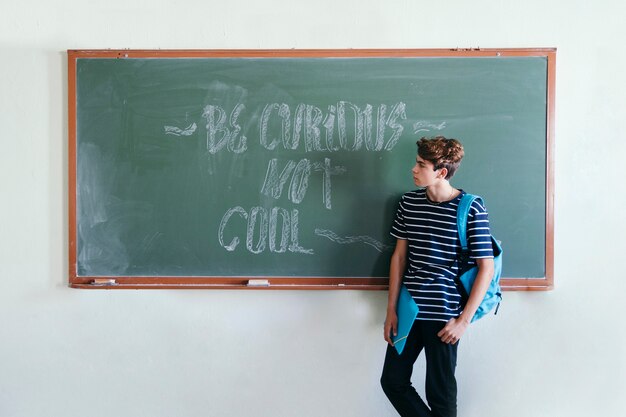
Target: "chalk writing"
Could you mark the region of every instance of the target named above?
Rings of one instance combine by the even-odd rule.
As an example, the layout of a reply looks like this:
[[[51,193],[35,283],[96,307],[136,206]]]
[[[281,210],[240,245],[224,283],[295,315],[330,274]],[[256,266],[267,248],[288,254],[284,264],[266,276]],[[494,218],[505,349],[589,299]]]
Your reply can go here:
[[[325,158],[323,163],[316,162],[312,163],[306,158],[302,159],[297,163],[292,160],[287,161],[279,175],[278,170],[278,159],[274,158],[269,161],[268,166],[263,184],[261,188],[261,193],[276,199],[280,198],[285,185],[291,175],[291,180],[289,188],[288,197],[291,202],[298,204],[303,200],[308,188],[309,180],[312,170],[323,173],[322,201],[326,209],[332,209],[331,194],[331,176],[345,173],[346,169],[342,166],[331,166],[331,162],[329,158]]]
[[[311,104],[299,103],[294,106],[278,102],[268,103],[253,114],[253,119],[258,121],[258,144],[268,151],[328,152],[389,152],[396,146],[404,130],[402,123],[406,118],[406,105],[402,102],[373,105],[368,103],[361,106],[345,100],[339,100],[323,108]],[[314,250],[302,247],[299,242],[299,211],[295,209],[255,206],[247,210],[239,205],[227,210],[222,217],[218,230],[218,240],[221,247],[230,252],[235,251],[245,237],[245,248],[249,253],[258,254],[265,252],[314,254]],[[268,162],[260,193],[275,200],[284,195],[290,203],[298,205],[305,199],[313,173],[321,173],[322,189],[321,203],[325,209],[332,210],[332,177],[347,173],[346,166],[333,165],[329,157],[315,162],[308,158],[281,160],[272,157]],[[206,129],[206,150],[212,155],[224,151],[240,154],[248,149],[248,139],[242,132],[242,124],[246,126],[246,133],[251,131],[241,118],[247,107],[240,101],[229,112],[219,105],[211,104],[204,106],[201,116]],[[380,252],[393,249],[369,236],[350,236],[342,237],[327,229],[315,229],[315,234],[339,244],[365,243]],[[197,124],[193,123],[185,128],[166,125],[164,131],[166,135],[181,136],[192,136],[197,130]],[[419,121],[412,125],[415,133],[432,129],[442,130],[446,123],[437,124],[426,121]],[[224,239],[227,235],[231,237],[229,243]]]
[[[335,152],[340,150],[349,151],[360,151],[364,145],[366,150],[371,151],[392,150],[400,137],[404,128],[399,120],[406,119],[405,104],[401,102],[394,104],[387,117],[387,104],[378,105],[375,130],[373,133],[373,105],[367,104],[362,108],[348,101],[340,101],[335,105],[329,105],[326,114],[318,107],[312,105],[301,103],[296,106],[293,118],[290,106],[284,103],[270,103],[265,106],[260,117],[259,130],[260,144],[268,150],[273,150],[280,145],[286,150],[295,150],[300,148],[301,138],[304,137],[304,152],[320,151]],[[280,137],[269,137],[269,127],[272,120],[280,124]],[[350,139],[348,133],[348,119],[352,119],[354,133]],[[392,129],[391,135],[385,140],[386,128]],[[322,142],[322,128],[325,132]],[[335,137],[335,127],[337,132]]]
[[[220,222],[218,233],[218,240],[221,246],[228,251],[234,251],[240,243],[240,237],[235,235],[227,245],[224,240],[225,231],[234,214],[238,214],[246,223],[246,249],[253,254],[259,254],[265,251],[268,245],[268,235],[269,237],[269,251],[276,253],[282,253],[288,250],[293,253],[313,254],[314,250],[303,248],[299,242],[299,213],[297,209],[288,210],[275,207],[268,211],[266,208],[258,206],[252,207],[248,212],[239,205],[226,211]],[[278,218],[280,214],[281,220],[281,227],[280,240],[277,244]]]
[[[186,129],[181,129],[177,127],[173,126],[164,126],[165,134],[168,134],[178,136],[190,136],[196,131],[197,127],[196,123],[192,123],[192,124],[185,128]]]
[[[207,136],[206,146],[208,151],[212,154],[217,153],[225,147],[231,152],[236,153],[243,153],[247,148],[247,138],[239,135],[241,127],[237,122],[239,115],[245,108],[245,104],[239,103],[235,107],[230,114],[228,127],[226,124],[226,113],[222,107],[213,105],[206,105],[201,116],[207,120],[206,124]]]
[[[341,237],[335,233],[329,230],[321,229],[315,229],[315,234],[319,236],[325,237],[332,241],[336,243],[342,244],[363,243],[371,246],[375,248],[378,252],[383,252],[383,250],[389,250],[393,249],[393,247],[382,243],[369,236],[351,236]]]
[[[286,150],[297,150],[303,148],[305,152],[315,152],[359,151],[363,149],[375,152],[393,150],[404,130],[401,120],[406,120],[406,105],[402,102],[395,103],[390,108],[385,104],[378,105],[374,124],[373,106],[369,104],[360,106],[348,101],[341,100],[334,104],[328,105],[326,113],[316,106],[302,102],[296,106],[292,117],[292,109],[285,103],[270,103],[265,105],[259,119],[259,143],[266,149],[271,151],[280,146]],[[228,116],[225,109],[217,105],[205,105],[201,116],[206,120],[206,149],[212,154],[225,150],[235,153],[245,152],[248,147],[246,136],[241,135],[240,115],[245,109],[244,103],[237,103]],[[192,135],[198,126],[194,123],[184,129],[173,126],[164,126],[165,134],[180,136]],[[280,135],[270,137],[270,126],[280,125]],[[422,121],[414,124],[414,131],[421,131]]]
[[[428,121],[418,121],[413,124],[414,133],[417,134],[420,132],[424,131],[437,130],[441,130],[445,128],[446,126],[446,122],[444,121],[438,124],[433,123]]]

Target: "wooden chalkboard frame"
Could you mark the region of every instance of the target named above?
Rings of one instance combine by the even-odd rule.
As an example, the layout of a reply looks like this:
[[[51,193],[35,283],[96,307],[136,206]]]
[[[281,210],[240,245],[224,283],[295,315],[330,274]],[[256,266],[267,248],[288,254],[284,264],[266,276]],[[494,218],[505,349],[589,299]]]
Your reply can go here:
[[[381,290],[387,289],[388,280],[384,278],[289,277],[265,277],[269,285],[258,286],[248,285],[250,279],[259,277],[124,277],[79,276],[77,272],[77,84],[76,62],[80,58],[202,58],[206,57],[251,58],[302,58],[353,57],[374,58],[421,57],[545,57],[547,61],[546,194],[545,276],[529,278],[503,278],[502,285],[505,290],[549,290],[554,288],[554,132],[556,53],[556,48],[529,48],[525,49],[372,49],[344,50],[338,49],[294,50],[68,50],[68,119],[69,235],[69,286],[75,288],[130,289],[294,289],[302,290],[315,289],[348,289]]]

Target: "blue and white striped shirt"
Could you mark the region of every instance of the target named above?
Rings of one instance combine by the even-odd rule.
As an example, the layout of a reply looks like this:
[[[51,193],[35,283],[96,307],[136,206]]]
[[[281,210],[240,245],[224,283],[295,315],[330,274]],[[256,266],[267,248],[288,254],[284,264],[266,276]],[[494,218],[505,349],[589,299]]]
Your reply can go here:
[[[448,202],[434,203],[427,199],[425,188],[406,193],[402,197],[390,233],[394,238],[408,240],[408,263],[403,281],[419,307],[418,320],[447,321],[460,315],[462,311],[461,297],[453,279],[458,271],[458,260],[461,254],[456,218],[458,205],[465,192]],[[469,256],[472,261],[479,258],[493,258],[487,209],[480,202],[475,200],[470,209],[468,219],[467,232]]]

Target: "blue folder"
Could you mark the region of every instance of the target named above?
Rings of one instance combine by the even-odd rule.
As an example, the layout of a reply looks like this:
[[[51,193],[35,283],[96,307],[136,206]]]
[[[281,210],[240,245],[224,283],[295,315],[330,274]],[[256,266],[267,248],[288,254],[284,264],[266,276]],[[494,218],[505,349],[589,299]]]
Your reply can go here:
[[[398,326],[397,327],[397,336],[392,336],[392,340],[398,353],[401,354],[406,343],[407,338],[417,316],[419,309],[417,305],[410,294],[405,285],[401,285],[400,293],[398,298],[397,305]]]

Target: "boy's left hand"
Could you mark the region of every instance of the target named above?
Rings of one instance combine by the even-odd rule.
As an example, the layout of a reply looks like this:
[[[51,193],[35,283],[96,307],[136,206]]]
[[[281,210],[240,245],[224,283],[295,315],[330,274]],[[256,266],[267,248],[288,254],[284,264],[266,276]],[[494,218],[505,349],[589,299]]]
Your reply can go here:
[[[469,323],[465,321],[460,318],[454,318],[449,320],[445,326],[437,335],[441,339],[443,343],[450,344],[450,343],[455,344],[462,336],[467,328]]]

